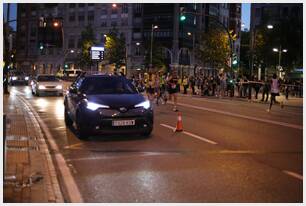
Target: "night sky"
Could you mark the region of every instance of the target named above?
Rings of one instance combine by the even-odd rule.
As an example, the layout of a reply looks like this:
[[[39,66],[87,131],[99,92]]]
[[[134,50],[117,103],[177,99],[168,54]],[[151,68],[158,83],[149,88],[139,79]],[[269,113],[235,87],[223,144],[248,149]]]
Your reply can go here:
[[[10,20],[13,20],[17,18],[17,4],[15,3],[11,3],[10,6]],[[7,4],[3,4],[4,22],[5,20],[6,22],[7,8]],[[10,25],[14,28],[12,29],[16,30],[16,22],[11,22],[11,24]]]
[[[243,28],[249,29],[250,23],[250,8],[251,4],[249,3],[242,3],[242,23],[246,26]],[[11,3],[10,10],[10,19],[16,19],[17,17],[17,4],[15,3]],[[6,20],[7,4],[3,4],[4,16],[5,22]],[[16,22],[12,22],[11,25],[16,31]]]

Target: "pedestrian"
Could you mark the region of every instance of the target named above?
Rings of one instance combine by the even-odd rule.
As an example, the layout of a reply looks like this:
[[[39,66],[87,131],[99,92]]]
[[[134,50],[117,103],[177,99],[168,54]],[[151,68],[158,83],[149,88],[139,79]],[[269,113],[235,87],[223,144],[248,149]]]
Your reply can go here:
[[[183,78],[182,84],[184,89],[184,92],[182,93],[187,94],[188,83],[188,79],[185,75]]]
[[[172,75],[173,74],[169,74],[169,76],[167,78],[168,91],[169,95],[169,100],[171,101],[173,96],[174,102],[174,104],[173,111],[177,112],[178,111],[177,106],[177,99],[178,85],[178,81],[177,77]]]
[[[262,97],[261,101],[263,101],[267,102],[269,97],[270,86],[269,81],[265,81],[263,85],[263,89],[262,92],[263,90]]]
[[[149,74],[148,77],[146,84],[146,90],[149,101],[153,101],[154,97],[154,92],[155,94],[154,88],[154,84],[152,74]]]
[[[193,76],[191,76],[189,81],[192,92],[192,96],[193,95],[197,94],[195,92],[195,80]]]
[[[276,102],[276,96],[279,96],[280,88],[280,83],[279,78],[278,80],[276,74],[273,74],[273,77],[271,81],[271,99],[269,107],[269,109],[267,109],[267,112],[270,112],[272,107],[273,102]],[[280,105],[282,109],[283,107],[283,102],[280,102]]]

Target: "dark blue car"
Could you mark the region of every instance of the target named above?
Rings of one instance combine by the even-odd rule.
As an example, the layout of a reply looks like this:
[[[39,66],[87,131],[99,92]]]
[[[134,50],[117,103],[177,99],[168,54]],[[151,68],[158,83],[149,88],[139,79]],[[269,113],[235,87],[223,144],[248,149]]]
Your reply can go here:
[[[89,135],[102,134],[136,133],[146,136],[149,136],[153,129],[153,110],[149,101],[144,98],[137,90],[132,83],[122,76],[110,75],[101,75],[80,76],[70,87],[64,99],[65,113],[65,122],[67,126],[71,126],[75,122],[80,138],[85,140]]]

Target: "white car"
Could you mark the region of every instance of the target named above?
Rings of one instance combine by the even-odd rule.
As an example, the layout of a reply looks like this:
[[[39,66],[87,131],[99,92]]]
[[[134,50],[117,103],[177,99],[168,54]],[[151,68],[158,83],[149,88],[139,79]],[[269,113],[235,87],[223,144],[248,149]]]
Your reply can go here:
[[[48,93],[50,94],[63,95],[63,85],[62,81],[55,77],[57,76],[53,75],[37,75],[36,78],[33,79],[31,83],[32,93],[38,96],[42,94],[46,94]]]

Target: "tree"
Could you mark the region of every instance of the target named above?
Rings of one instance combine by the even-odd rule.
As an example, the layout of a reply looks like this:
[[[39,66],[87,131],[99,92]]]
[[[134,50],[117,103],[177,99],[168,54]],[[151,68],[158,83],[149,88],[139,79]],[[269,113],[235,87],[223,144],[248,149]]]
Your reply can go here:
[[[165,68],[165,59],[162,46],[160,43],[156,42],[154,42],[152,49],[152,67],[155,68]],[[145,63],[148,68],[150,64],[150,57],[151,45],[150,41],[147,41],[145,44],[146,53],[145,58]]]
[[[126,65],[126,49],[125,38],[122,32],[118,38],[118,33],[117,29],[114,28],[107,34],[106,41],[105,45],[106,51],[105,59],[109,61],[110,64],[115,64],[115,68],[116,70],[120,68],[122,66]]]
[[[79,57],[79,64],[82,66],[89,66],[93,65],[90,54],[90,49],[95,43],[95,37],[94,32],[91,26],[89,25],[82,31],[81,36],[81,49],[82,49],[81,53]]]
[[[199,44],[196,48],[196,55],[197,57],[204,65],[207,64],[213,67],[218,69],[223,68],[228,71],[230,68],[228,64],[228,61],[230,57],[230,48],[229,39],[227,33],[223,31],[221,31],[215,28],[213,30],[213,28],[208,32],[204,32],[200,35],[200,39]]]

